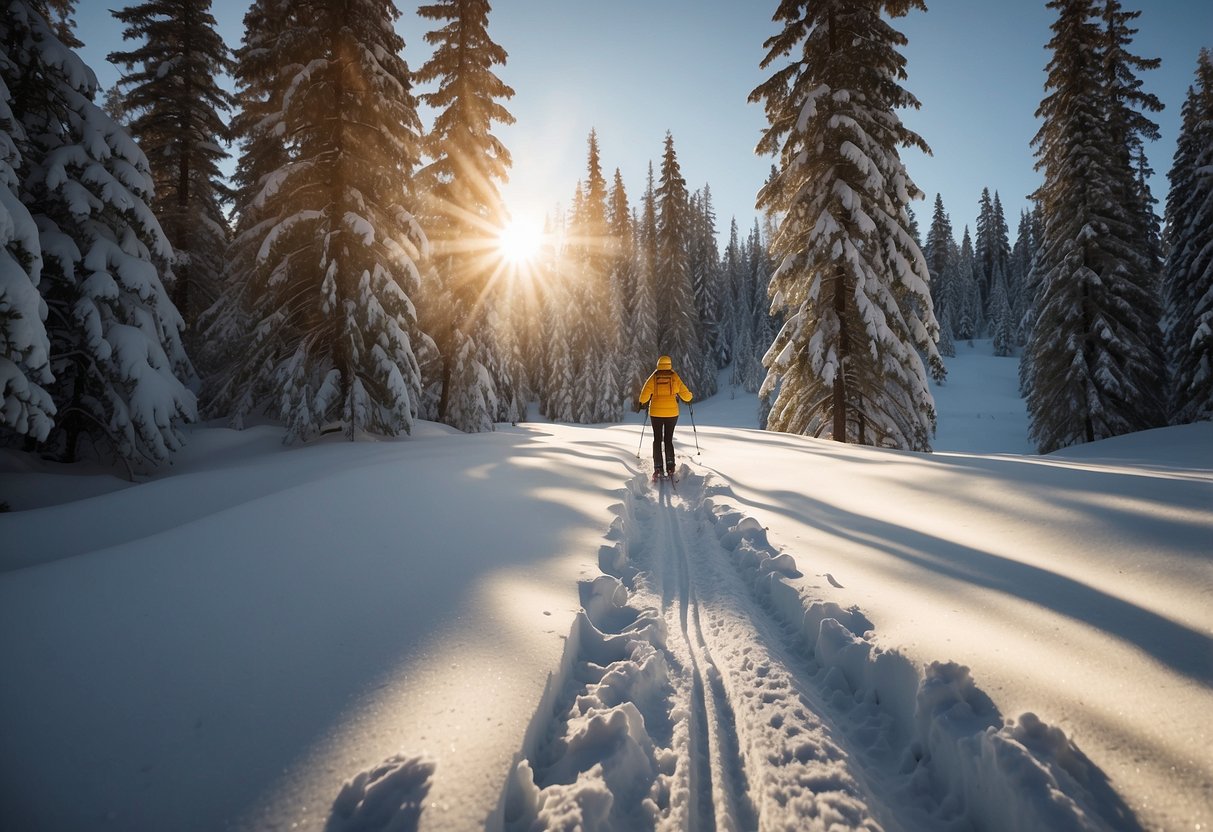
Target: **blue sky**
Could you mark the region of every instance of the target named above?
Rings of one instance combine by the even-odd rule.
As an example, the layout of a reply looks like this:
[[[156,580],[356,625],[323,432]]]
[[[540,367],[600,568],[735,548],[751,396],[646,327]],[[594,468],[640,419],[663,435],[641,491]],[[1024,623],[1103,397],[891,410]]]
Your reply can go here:
[[[732,215],[744,227],[754,222],[754,195],[772,164],[752,153],[765,122],[761,105],[747,103],[748,94],[767,74],[759,69],[765,38],[777,31],[770,19],[776,0],[498,0],[490,17],[490,34],[511,56],[499,74],[517,93],[507,104],[518,124],[497,131],[514,156],[514,169],[504,194],[514,214],[541,216],[559,203],[567,206],[577,181],[584,177],[587,133],[596,129],[607,179],[618,166],[633,204],[640,198],[650,160],[658,170],[666,130],[672,132],[683,173],[692,189],[710,183],[722,236]],[[911,176],[928,197],[915,206],[925,233],[936,191],[941,193],[958,235],[965,224],[973,224],[982,187],[999,191],[1013,234],[1019,213],[1039,183],[1029,142],[1039,126],[1034,113],[1042,98],[1051,13],[1041,0],[928,0],[929,13],[916,12],[894,24],[909,37],[907,87],[924,104],[921,111],[904,114],[908,124],[925,138],[935,155],[904,154]],[[1144,86],[1168,106],[1157,118],[1163,137],[1147,150],[1156,173],[1154,196],[1164,201],[1183,97],[1193,77],[1200,46],[1213,47],[1213,3],[1202,0],[1128,0],[1128,8],[1144,7],[1134,48],[1138,55],[1163,58],[1163,68],[1144,74]],[[121,0],[84,0],[77,15],[84,56],[106,86],[118,77],[104,55],[121,46],[121,28],[106,10]],[[398,22],[409,67],[418,68],[429,55],[423,36],[434,24],[419,18],[410,2]],[[213,0],[220,31],[231,47],[239,43],[247,0]]]

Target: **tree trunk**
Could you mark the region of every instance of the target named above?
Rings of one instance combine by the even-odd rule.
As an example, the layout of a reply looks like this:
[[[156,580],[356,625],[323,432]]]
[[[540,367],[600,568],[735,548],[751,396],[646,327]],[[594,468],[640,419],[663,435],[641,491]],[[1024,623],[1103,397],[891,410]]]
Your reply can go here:
[[[845,275],[841,270],[836,273],[834,283],[833,306],[839,322],[839,362],[835,372],[833,387],[833,437],[835,441],[846,443],[847,401],[846,368],[849,349],[849,337],[846,319]]]

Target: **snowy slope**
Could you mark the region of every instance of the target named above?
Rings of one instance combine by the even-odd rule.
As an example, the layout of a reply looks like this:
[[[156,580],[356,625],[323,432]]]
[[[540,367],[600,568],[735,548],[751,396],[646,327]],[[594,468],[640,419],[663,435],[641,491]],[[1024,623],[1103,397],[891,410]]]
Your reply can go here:
[[[10,460],[0,478],[0,498],[19,510],[0,518],[0,828],[22,829],[495,829],[554,828],[696,828],[985,829],[1195,829],[1213,825],[1213,612],[1213,424],[1121,437],[1048,457],[1026,456],[1012,360],[991,358],[981,342],[952,362],[949,386],[937,389],[941,430],[933,456],[862,449],[754,430],[755,398],[723,389],[677,429],[685,466],[677,491],[647,484],[639,420],[605,429],[536,424],[468,437],[428,424],[411,440],[281,447],[275,429],[197,429],[172,471],[142,485],[37,470]]]

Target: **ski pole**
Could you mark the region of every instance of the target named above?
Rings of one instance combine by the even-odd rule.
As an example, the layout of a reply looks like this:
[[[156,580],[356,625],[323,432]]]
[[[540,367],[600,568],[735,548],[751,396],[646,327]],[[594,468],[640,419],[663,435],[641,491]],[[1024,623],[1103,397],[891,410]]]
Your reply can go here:
[[[693,406],[688,401],[688,406],[691,418],[696,448],[697,455],[701,454],[697,438],[697,429],[695,424]]]
[[[639,459],[640,457],[640,450],[643,445],[644,429],[647,424],[649,413],[647,405],[645,408],[645,419],[642,425],[642,431],[640,439],[640,443],[638,445],[638,449],[636,454],[636,458]]]

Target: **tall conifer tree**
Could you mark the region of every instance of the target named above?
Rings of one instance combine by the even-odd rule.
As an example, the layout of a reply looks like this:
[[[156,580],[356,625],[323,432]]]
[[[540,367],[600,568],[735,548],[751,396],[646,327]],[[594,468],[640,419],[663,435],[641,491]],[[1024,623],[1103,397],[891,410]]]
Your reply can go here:
[[[657,198],[653,164],[649,162],[646,185],[636,226],[636,290],[634,327],[631,337],[633,345],[633,377],[637,385],[634,392],[639,393],[639,386],[655,366],[658,357],[660,328],[661,324],[658,296],[657,259]]]
[[[147,159],[130,137],[92,102],[98,90],[94,74],[59,39],[30,2],[11,0],[0,13],[0,39],[6,44],[0,79],[11,93],[11,110],[22,128],[14,136],[22,164],[18,196],[37,226],[42,265],[38,287],[48,309],[46,323],[53,380],[47,387],[58,413],[44,449],[71,462],[85,443],[110,450],[129,464],[162,462],[182,444],[179,424],[195,417],[194,372],[181,341],[182,320],[163,287],[170,278],[172,250],[148,204],[153,190]],[[33,255],[27,240],[25,255]]]
[[[674,365],[697,397],[709,396],[708,387],[714,392],[714,384],[706,367],[700,344],[698,321],[688,251],[691,228],[690,196],[678,162],[672,135],[667,132],[657,192],[656,266],[659,352],[671,355]]]
[[[774,16],[784,30],[766,41],[765,69],[785,58],[789,61],[751,94],[751,101],[764,101],[769,124],[757,150],[778,155],[781,167],[759,194],[759,206],[782,216],[773,246],[779,266],[771,280],[771,296],[788,317],[764,360],[769,372],[763,391],[779,393],[771,408],[770,428],[861,443],[927,450],[936,419],[921,354],[942,369],[935,343],[939,331],[933,314],[926,263],[909,229],[908,201],[919,194],[898,155],[901,147],[927,148],[922,139],[903,125],[896,111],[919,103],[903,86],[905,59],[897,50],[907,41],[881,15],[897,15],[925,6],[918,0],[891,3],[884,0],[783,0]]]
[[[253,316],[261,284],[248,278],[257,270],[261,244],[274,220],[273,209],[257,197],[290,161],[290,150],[279,132],[282,122],[275,115],[280,111],[290,73],[279,69],[290,66],[289,46],[298,31],[291,0],[254,0],[244,17],[244,35],[235,55],[236,106],[229,130],[240,145],[233,182],[233,197],[236,210],[219,297],[199,318],[201,365],[206,373],[202,391],[203,407],[208,415],[221,417],[252,410],[252,400],[237,400],[253,391],[236,383],[235,370],[243,358],[249,332],[255,327]]]
[[[1167,202],[1167,240],[1170,252],[1166,262],[1165,283],[1168,320],[1167,354],[1173,370],[1173,391],[1170,409],[1173,423],[1213,419],[1213,53],[1204,48],[1199,55],[1195,85],[1189,88],[1183,109],[1183,121],[1169,177],[1170,187]]]
[[[37,440],[45,439],[53,425],[54,403],[44,386],[52,382],[49,357],[50,346],[45,327],[46,305],[37,291],[43,265],[38,228],[20,198],[20,174],[24,166],[17,144],[28,142],[25,133],[10,107],[10,95],[5,79],[17,76],[6,54],[0,54],[0,429]]]
[[[174,280],[169,293],[186,323],[187,342],[193,344],[196,319],[217,300],[229,234],[222,206],[231,197],[219,167],[227,155],[220,146],[231,138],[222,114],[230,110],[234,97],[219,85],[219,77],[232,72],[233,66],[228,48],[217,33],[210,0],[149,0],[112,13],[125,26],[123,39],[143,42],[133,50],[112,52],[107,59],[127,70],[119,84],[130,130],[150,160],[155,196],[152,206],[174,250]]]
[[[1057,10],[1045,98],[1037,112],[1044,122],[1033,141],[1045,182],[1036,195],[1044,214],[1044,233],[1033,331],[1028,344],[1030,378],[1027,397],[1032,437],[1042,452],[1161,425],[1164,410],[1158,380],[1164,376],[1158,298],[1136,227],[1142,216],[1123,200],[1127,158],[1113,122],[1114,98],[1095,55],[1100,55],[1102,37],[1092,0],[1052,0],[1047,7]]]
[[[399,14],[390,0],[355,0],[339,5],[316,0],[298,0],[294,3],[262,2],[263,21],[273,25],[272,54],[280,71],[259,63],[267,56],[252,49],[239,56],[255,65],[240,72],[255,83],[243,98],[267,110],[252,135],[260,151],[273,136],[285,144],[286,162],[272,172],[259,162],[248,176],[255,222],[239,243],[255,255],[240,313],[252,324],[223,392],[237,420],[250,413],[268,411],[287,422],[287,441],[309,439],[336,420],[351,440],[364,431],[388,435],[411,431],[419,407],[420,377],[413,344],[419,340],[411,296],[418,283],[417,263],[429,246],[412,212],[411,178],[419,157],[419,126],[408,68],[400,54],[404,44],[392,26]]]
[[[706,185],[692,196],[691,227],[688,250],[688,257],[701,339],[700,352],[709,368],[713,371],[724,365],[728,349],[721,343],[721,327],[722,319],[719,252],[716,243],[715,211],[712,201],[710,185]],[[696,391],[697,395],[705,396],[715,392],[714,383],[711,391]]]
[[[955,282],[952,252],[955,244],[950,219],[945,210],[941,195],[937,193],[932,216],[932,220],[923,252],[927,263],[935,317],[939,324],[941,336],[939,346],[941,355],[949,356],[955,354],[952,331],[955,314]]]
[[[575,396],[575,420],[582,423],[594,423],[614,420],[622,415],[617,401],[618,383],[613,380],[613,357],[618,337],[619,320],[611,304],[610,279],[610,258],[615,245],[608,228],[608,193],[596,131],[591,130],[587,143],[586,179],[573,213],[566,255],[571,302],[566,312],[573,324],[571,333],[576,340],[572,346],[577,382]]]
[[[484,306],[503,302],[491,278],[500,264],[494,260],[496,232],[506,221],[499,189],[508,179],[512,156],[493,132],[494,124],[512,125],[514,118],[501,102],[515,94],[496,74],[493,67],[506,64],[507,54],[488,34],[488,17],[491,10],[489,0],[440,0],[419,7],[419,16],[445,24],[424,36],[435,48],[433,55],[416,73],[418,83],[438,83],[438,90],[420,95],[421,101],[438,111],[432,129],[425,141],[426,155],[432,160],[419,174],[419,182],[427,197],[428,229],[434,244],[436,263],[444,294],[429,301],[440,305],[444,318],[435,334],[443,361],[439,418],[467,431],[485,423],[480,418],[458,416],[449,409],[454,382],[480,383],[484,377],[472,368],[459,368],[458,363],[469,359],[479,364],[497,364],[485,354],[493,349],[492,328],[485,326]],[[478,401],[484,397],[460,392],[460,402]],[[520,380],[497,379],[510,388]],[[467,349],[459,342],[468,338],[475,346]]]
[[[1158,231],[1158,221],[1153,209],[1157,201],[1149,190],[1148,178],[1152,173],[1144,153],[1145,141],[1157,141],[1160,128],[1145,114],[1161,112],[1164,106],[1154,94],[1144,91],[1138,73],[1160,67],[1161,59],[1145,58],[1128,51],[1137,30],[1130,26],[1141,15],[1141,11],[1126,11],[1119,0],[1100,0],[1103,41],[1101,53],[1105,89],[1109,99],[1107,122],[1117,157],[1115,162],[1119,180],[1117,197],[1126,207],[1129,221],[1126,231],[1133,235],[1133,246],[1145,259],[1144,267],[1151,281],[1160,279],[1162,254]]]
[[[615,408],[608,417],[608,421],[619,421],[623,415],[623,403],[633,398],[643,379],[633,361],[632,337],[636,334],[638,287],[636,263],[636,232],[621,171],[616,167],[608,201],[608,234],[611,245],[610,254],[611,315],[617,326],[613,347],[613,363],[617,371],[618,388],[613,401]]]

